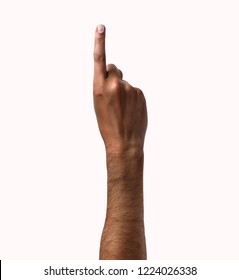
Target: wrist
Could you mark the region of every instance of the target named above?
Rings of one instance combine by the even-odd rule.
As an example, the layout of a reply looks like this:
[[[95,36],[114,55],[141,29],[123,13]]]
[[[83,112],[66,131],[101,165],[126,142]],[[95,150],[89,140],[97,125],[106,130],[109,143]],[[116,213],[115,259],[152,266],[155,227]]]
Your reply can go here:
[[[111,146],[105,147],[107,157],[112,157],[129,158],[135,158],[143,156],[144,152],[143,146],[123,146],[117,145],[119,146]]]
[[[128,195],[131,193],[133,195],[137,194],[142,193],[143,185],[143,172],[144,158],[144,154],[143,150],[132,150],[122,151],[106,152],[107,173],[108,188],[112,189],[112,185],[114,190],[117,189],[119,193],[127,191]]]

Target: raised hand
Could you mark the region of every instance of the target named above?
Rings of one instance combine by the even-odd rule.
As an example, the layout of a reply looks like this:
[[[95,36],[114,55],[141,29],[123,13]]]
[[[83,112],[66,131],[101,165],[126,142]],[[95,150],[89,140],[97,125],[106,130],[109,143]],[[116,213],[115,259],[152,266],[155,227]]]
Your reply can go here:
[[[143,92],[138,88],[132,86],[127,82],[123,80],[123,73],[113,64],[106,65],[106,60],[105,43],[106,31],[104,25],[98,25],[95,31],[94,60],[94,76],[93,83],[94,105],[96,115],[101,135],[105,144],[107,153],[113,154],[126,153],[134,153],[143,150],[144,140],[147,127],[147,112],[146,101]]]

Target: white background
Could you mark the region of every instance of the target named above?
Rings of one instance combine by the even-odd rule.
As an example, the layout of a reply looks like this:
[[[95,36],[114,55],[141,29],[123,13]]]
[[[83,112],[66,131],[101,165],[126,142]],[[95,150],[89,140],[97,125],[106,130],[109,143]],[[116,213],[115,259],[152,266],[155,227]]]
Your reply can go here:
[[[169,1],[105,1],[55,1],[51,0],[31,1],[0,1],[0,222],[0,257],[6,259],[98,259],[99,244],[106,210],[106,167],[104,146],[98,129],[93,107],[92,85],[93,75],[93,47],[95,27],[102,22],[106,27],[107,63],[113,63],[123,71],[125,80],[142,89],[147,101],[149,123],[145,141],[145,168],[144,179],[145,201],[145,221],[148,255],[148,259],[239,259],[238,199],[239,195],[239,133],[238,129],[239,115],[239,38],[239,1]]]

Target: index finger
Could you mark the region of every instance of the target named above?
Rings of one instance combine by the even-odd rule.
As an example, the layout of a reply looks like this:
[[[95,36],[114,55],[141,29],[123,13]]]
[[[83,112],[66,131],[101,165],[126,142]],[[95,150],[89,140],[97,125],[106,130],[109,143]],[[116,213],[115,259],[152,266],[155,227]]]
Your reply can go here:
[[[105,79],[107,76],[106,63],[105,44],[105,26],[101,24],[99,25],[98,25],[95,31],[95,35],[94,52],[94,80],[101,79]]]

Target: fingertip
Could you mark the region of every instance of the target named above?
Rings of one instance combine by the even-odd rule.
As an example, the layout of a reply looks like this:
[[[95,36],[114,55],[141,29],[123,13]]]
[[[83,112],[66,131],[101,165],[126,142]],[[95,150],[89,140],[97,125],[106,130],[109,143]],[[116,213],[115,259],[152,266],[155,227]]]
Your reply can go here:
[[[103,24],[99,24],[97,27],[97,31],[99,34],[103,34],[105,31],[105,26]]]

